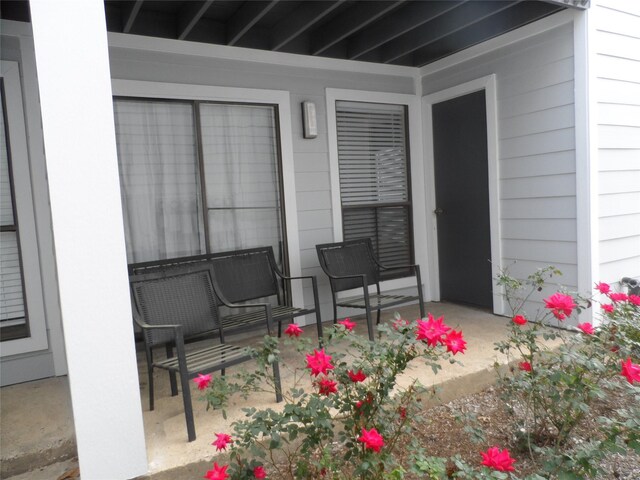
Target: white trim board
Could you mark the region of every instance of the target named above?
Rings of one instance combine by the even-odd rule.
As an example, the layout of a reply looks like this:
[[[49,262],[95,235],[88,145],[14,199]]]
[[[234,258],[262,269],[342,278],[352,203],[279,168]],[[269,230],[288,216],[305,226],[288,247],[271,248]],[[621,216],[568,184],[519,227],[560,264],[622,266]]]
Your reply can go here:
[[[297,206],[294,169],[293,142],[290,101],[289,91],[252,89],[195,85],[112,79],[112,85],[113,95],[119,96],[176,99],[222,101],[230,101],[243,103],[278,104],[283,185],[285,205],[286,230],[290,272],[290,276],[301,276],[301,266]],[[292,295],[294,306],[304,306],[303,289],[299,282],[292,282]],[[305,319],[306,323],[312,322],[310,319]]]
[[[481,90],[485,90],[487,126],[487,140],[490,224],[492,273],[494,279],[499,273],[502,255],[501,256],[499,201],[497,103],[496,76],[492,74],[487,76],[422,97],[424,150],[425,160],[425,187],[429,192],[426,201],[425,211],[430,213],[425,216],[429,233],[429,263],[431,267],[429,271],[429,283],[433,288],[430,295],[435,301],[440,299],[437,233],[437,224],[434,212],[436,207],[435,192],[435,174],[434,170],[432,105],[444,101]],[[495,314],[503,315],[505,310],[503,289],[494,285],[493,294],[493,310]]]
[[[408,107],[409,137],[409,165],[411,173],[411,182],[413,219],[413,234],[415,263],[420,265],[422,272],[430,270],[429,258],[427,252],[427,239],[424,183],[424,164],[422,160],[423,149],[421,132],[422,122],[419,97],[414,95],[355,90],[326,88],[327,127],[329,150],[333,229],[334,241],[338,242],[343,240],[339,171],[335,106],[336,100],[382,103],[404,105]],[[386,290],[394,290],[415,286],[415,280],[411,277],[381,282],[381,289]],[[428,276],[422,275],[425,302],[430,300],[429,293],[431,289],[428,283]],[[357,290],[340,293],[345,296],[356,294]]]
[[[270,51],[230,46],[161,38],[109,32],[108,36],[109,48],[115,48],[130,49],[163,53],[186,55],[195,57],[214,58],[295,67],[316,69],[337,70],[346,72],[365,73],[384,75],[414,77],[419,69],[415,67],[377,64],[363,61],[339,59]]]

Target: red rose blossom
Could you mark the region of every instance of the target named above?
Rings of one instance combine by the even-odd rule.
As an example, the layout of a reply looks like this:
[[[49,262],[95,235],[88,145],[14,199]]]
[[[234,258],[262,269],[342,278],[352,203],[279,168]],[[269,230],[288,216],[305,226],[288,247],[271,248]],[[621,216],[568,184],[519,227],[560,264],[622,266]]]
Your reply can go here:
[[[347,331],[353,331],[353,330],[356,325],[356,323],[351,321],[350,318],[345,318],[344,320],[338,321],[338,324],[344,326]]]
[[[608,313],[610,313],[614,311],[614,306],[611,304],[602,304],[601,307],[601,309]]]
[[[303,331],[300,326],[295,323],[290,323],[287,327],[284,332],[286,334],[291,337],[299,337],[302,332],[303,334]]]
[[[267,475],[265,470],[263,466],[256,466],[253,470],[253,474],[256,479],[266,479]]]
[[[610,285],[606,283],[602,282],[600,282],[596,284],[596,288],[600,293],[605,294],[609,293],[610,291]]]
[[[454,355],[459,352],[463,354],[466,349],[466,342],[463,338],[462,332],[453,330],[444,337],[443,342],[446,345],[447,351],[451,352]]]
[[[435,346],[439,343],[443,343],[443,337],[451,328],[443,323],[443,315],[437,319],[434,319],[433,315],[429,312],[427,321],[421,320],[417,320],[417,325],[416,340],[426,340],[426,343],[430,346]]]
[[[640,295],[636,295],[632,294],[628,296],[628,301],[634,305],[636,306],[640,306]]]
[[[499,471],[514,471],[513,463],[516,461],[512,458],[511,459],[508,449],[501,450],[497,447],[491,447],[485,452],[481,452],[483,460],[481,464]]]
[[[234,442],[233,441],[230,435],[223,433],[216,433],[216,440],[211,444],[215,446],[217,451],[219,451],[226,450],[227,445]]]
[[[373,450],[375,452],[379,452],[384,445],[384,441],[383,437],[379,434],[375,428],[371,428],[370,432],[364,428],[362,428],[362,434],[357,440],[365,444],[365,448]]]
[[[517,315],[512,318],[513,323],[514,323],[520,326],[524,325],[527,323],[527,319],[523,316],[521,315]]]
[[[546,308],[551,310],[554,316],[559,320],[564,320],[568,316],[570,316],[573,310],[577,305],[574,303],[573,298],[569,295],[560,293],[556,293],[544,300]]]
[[[627,357],[626,361],[622,361],[622,369],[621,374],[626,377],[629,383],[640,382],[640,365],[632,363],[631,359]]]
[[[326,355],[323,347],[320,351],[314,349],[314,354],[306,354],[307,364],[307,368],[311,369],[311,374],[315,376],[319,375],[321,373],[326,375],[328,371],[334,369],[334,366],[330,362],[332,358],[330,355]]]
[[[212,470],[207,471],[203,478],[210,480],[225,480],[230,477],[226,472],[228,466],[219,466],[215,461]]]
[[[337,382],[331,380],[325,377],[321,379],[318,383],[319,389],[319,393],[323,395],[329,395],[332,393],[337,393]]]
[[[578,330],[579,329],[586,334],[591,335],[595,333],[595,331],[592,324],[588,322],[584,322],[577,325]]]
[[[210,383],[213,377],[209,374],[204,375],[202,374],[198,374],[198,377],[194,378],[193,380],[197,385],[198,390],[203,390],[207,388]]]
[[[347,371],[348,375],[352,382],[356,383],[361,382],[363,382],[367,377],[363,372],[361,369],[354,373],[352,370]]]
[[[628,295],[624,293],[611,293],[610,295],[609,293],[609,297],[614,303],[626,301],[628,300]]]
[[[527,372],[531,372],[532,370],[532,366],[530,362],[525,361],[518,363],[518,368],[523,371]]]

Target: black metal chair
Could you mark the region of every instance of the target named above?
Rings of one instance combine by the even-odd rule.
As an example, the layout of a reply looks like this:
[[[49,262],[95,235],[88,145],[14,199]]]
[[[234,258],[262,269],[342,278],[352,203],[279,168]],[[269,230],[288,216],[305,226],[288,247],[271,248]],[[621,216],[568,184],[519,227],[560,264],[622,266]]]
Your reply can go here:
[[[240,303],[274,297],[277,303],[272,306],[272,321],[278,323],[278,336],[281,336],[283,321],[290,321],[297,317],[310,314],[315,314],[316,324],[319,342],[322,343],[323,334],[318,297],[317,282],[314,276],[293,277],[284,275],[277,266],[272,247],[262,247],[210,254],[206,257],[212,268],[220,299],[225,306],[235,309],[253,307],[260,305]],[[303,308],[291,306],[286,303],[284,287],[278,279],[288,282],[295,280],[311,280],[314,302],[313,307]],[[225,328],[232,328],[259,323],[264,323],[265,319],[264,309],[251,309],[247,311],[226,315],[221,319]]]
[[[425,316],[420,270],[419,265],[407,265],[388,267],[380,264],[374,254],[370,238],[366,238],[341,242],[316,245],[320,266],[329,278],[332,294],[334,318],[334,324],[337,320],[337,307],[365,309],[369,339],[374,341],[374,330],[371,315],[371,309],[377,309],[377,325],[380,321],[381,309],[402,304],[418,301],[421,317]],[[395,270],[404,270],[416,276],[417,296],[381,293],[380,284],[380,273]],[[354,296],[339,298],[337,293],[362,288],[362,294]],[[376,285],[376,294],[369,293],[369,285]]]
[[[154,392],[153,369],[158,368],[166,370],[175,378],[175,374],[179,374],[180,378],[189,442],[196,439],[189,381],[200,373],[204,374],[220,370],[223,375],[226,368],[251,359],[248,349],[225,343],[223,327],[218,320],[218,305],[210,266],[201,264],[182,269],[173,267],[165,270],[155,270],[151,273],[130,276],[130,283],[135,306],[134,319],[143,331],[149,383],[149,409],[154,410]],[[201,348],[185,350],[185,338],[212,332],[217,332],[218,341]],[[276,401],[282,401],[279,368],[277,361],[273,366],[276,391]],[[167,357],[160,360],[153,360],[153,349],[159,346],[167,347]],[[273,332],[270,305],[264,307],[269,334]],[[172,394],[177,394],[172,381]],[[175,346],[176,356],[171,354]]]

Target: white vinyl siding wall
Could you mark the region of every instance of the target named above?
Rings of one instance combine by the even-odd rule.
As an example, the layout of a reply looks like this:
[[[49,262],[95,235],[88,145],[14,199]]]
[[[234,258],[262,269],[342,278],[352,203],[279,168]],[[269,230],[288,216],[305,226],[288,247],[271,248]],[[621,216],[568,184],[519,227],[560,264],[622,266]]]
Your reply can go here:
[[[597,168],[599,253],[599,280],[615,283],[626,275],[640,279],[640,2],[625,0],[599,0],[591,5],[590,18],[595,24],[595,34],[592,44],[595,49],[592,77],[595,81],[597,137],[597,158],[593,161]]]
[[[423,96],[492,74],[497,76],[499,203],[502,257],[501,266],[508,267],[513,276],[524,277],[537,268],[552,264],[558,267],[564,274],[558,281],[572,290],[578,286],[576,207],[576,173],[575,150],[573,28],[571,23],[493,51],[429,75],[427,68],[422,80]]]
[[[137,50],[112,47],[110,53],[112,78],[210,86],[286,90],[290,92],[294,163],[302,275],[317,275],[322,316],[326,320],[332,318],[331,295],[327,278],[319,266],[315,248],[316,244],[334,241],[325,93],[326,88],[361,90],[365,85],[367,90],[396,93],[415,93],[414,77],[410,76],[392,75],[276,65],[166,53],[144,52]],[[318,137],[314,139],[303,139],[301,104],[304,100],[315,102],[317,113]],[[306,306],[313,305],[313,292],[305,282],[304,289],[304,301]]]

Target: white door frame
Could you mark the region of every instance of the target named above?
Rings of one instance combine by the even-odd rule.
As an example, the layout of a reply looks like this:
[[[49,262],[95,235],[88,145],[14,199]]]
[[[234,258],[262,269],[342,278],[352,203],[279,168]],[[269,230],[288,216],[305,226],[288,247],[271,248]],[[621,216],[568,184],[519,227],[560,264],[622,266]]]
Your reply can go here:
[[[440,292],[437,232],[437,223],[434,211],[436,207],[433,138],[433,129],[432,106],[437,103],[475,92],[484,90],[486,102],[488,174],[492,276],[495,280],[500,270],[501,258],[499,199],[497,105],[496,75],[492,74],[431,94],[422,97],[423,129],[425,165],[425,185],[428,192],[426,196],[426,217],[430,248],[429,253],[429,284],[432,288],[430,295],[436,301],[440,300]],[[505,310],[503,289],[496,286],[494,280],[493,298],[493,313],[503,315]],[[472,288],[472,286],[464,287],[462,284],[460,288]]]

